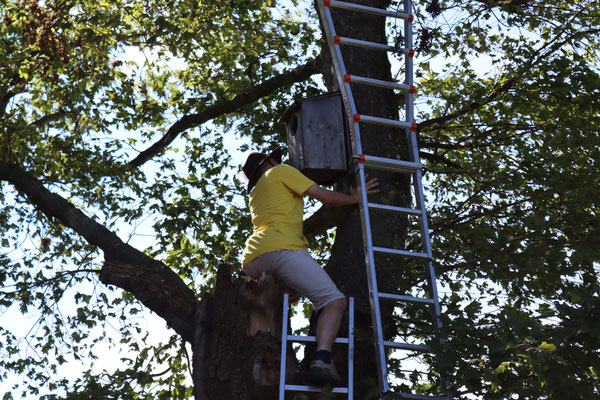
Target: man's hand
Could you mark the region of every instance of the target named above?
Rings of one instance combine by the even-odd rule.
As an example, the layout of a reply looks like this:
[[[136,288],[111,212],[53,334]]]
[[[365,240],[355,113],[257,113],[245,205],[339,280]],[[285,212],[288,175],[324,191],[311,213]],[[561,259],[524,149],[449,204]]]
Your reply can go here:
[[[375,189],[379,184],[376,177],[370,180],[366,180],[368,179],[368,175],[369,174],[365,175],[366,185],[367,195],[377,193],[379,192],[379,189]],[[355,202],[358,203],[360,202],[360,197],[359,192],[357,187],[350,187],[350,196],[355,199]]]

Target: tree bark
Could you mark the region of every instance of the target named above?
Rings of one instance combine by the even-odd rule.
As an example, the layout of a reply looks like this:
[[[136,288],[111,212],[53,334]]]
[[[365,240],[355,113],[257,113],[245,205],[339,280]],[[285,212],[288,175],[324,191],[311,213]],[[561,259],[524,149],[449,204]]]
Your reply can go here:
[[[282,307],[283,292],[271,277],[264,276],[258,281],[243,278],[233,279],[232,274],[233,267],[228,264],[220,264],[214,293],[202,301],[200,307],[207,311],[198,313],[196,335],[193,343],[194,367],[193,377],[196,400],[214,399],[257,400],[272,400],[277,398],[280,366]],[[288,382],[297,379],[298,362],[295,358],[293,351],[289,351],[287,360]]]

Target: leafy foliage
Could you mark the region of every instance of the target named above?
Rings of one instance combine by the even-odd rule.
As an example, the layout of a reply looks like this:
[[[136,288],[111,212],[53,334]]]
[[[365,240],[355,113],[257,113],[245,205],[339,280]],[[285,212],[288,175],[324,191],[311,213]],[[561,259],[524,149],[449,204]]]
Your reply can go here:
[[[593,0],[489,0],[463,1],[435,0],[415,4],[419,93],[417,100],[420,142],[426,163],[433,246],[442,290],[448,351],[434,361],[438,371],[449,370],[454,393],[484,399],[591,399],[600,397],[599,365],[598,210],[600,124],[599,5]],[[139,168],[128,163],[188,115],[198,113],[243,95],[260,83],[304,64],[319,53],[318,24],[311,4],[253,0],[225,2],[173,1],[55,1],[17,0],[0,4],[0,162],[17,163],[99,222],[175,270],[199,295],[211,290],[219,259],[235,263],[250,229],[242,184],[235,179],[240,150],[268,147],[272,142],[283,142],[283,128],[275,121],[292,99],[318,93],[320,83],[314,78],[276,89],[264,97],[184,131],[168,148]],[[97,274],[102,262],[98,250],[56,221],[42,214],[8,184],[0,181],[0,284],[0,310],[34,316],[27,331],[18,334],[3,324],[0,328],[0,378],[22,377],[24,383],[4,398],[33,395],[48,399],[107,398],[190,398],[187,347],[173,336],[151,345],[139,303],[129,294],[99,285]],[[122,366],[106,372],[89,366],[106,350],[125,354]],[[81,359],[88,368],[80,377],[56,378],[62,368]],[[310,240],[317,255],[326,254],[332,238],[327,234]],[[416,389],[429,394],[439,389],[415,374],[408,376]],[[404,39],[390,26],[390,43]],[[432,373],[428,382],[440,380]]]
[[[595,172],[600,156],[597,152],[600,108],[592,99],[599,95],[597,5],[587,2],[537,2],[503,3],[481,2],[467,4],[465,12],[457,12],[452,4],[439,4],[444,16],[456,11],[452,24],[437,27],[429,50],[433,56],[445,51],[457,56],[458,63],[439,71],[426,62],[422,69],[424,91],[432,98],[422,113],[422,148],[434,154],[430,169],[430,194],[433,199],[433,240],[444,285],[451,293],[446,298],[447,327],[450,337],[456,381],[464,385],[457,393],[472,393],[487,399],[505,399],[517,393],[520,398],[598,398],[600,385],[596,375],[598,351],[584,346],[573,348],[571,342],[584,343],[588,334],[597,335],[594,317],[573,316],[598,302],[597,199],[598,182]],[[489,74],[476,73],[471,63],[489,54]],[[571,329],[575,320],[583,327],[581,331]]]
[[[240,117],[253,118],[253,128],[240,129],[262,143],[264,133],[275,121],[261,121],[273,107],[282,111],[290,99],[289,91],[281,89],[258,104],[264,113],[251,115],[252,107],[213,120],[211,125],[188,131],[155,162],[141,168],[132,168],[127,163],[164,133],[167,127],[183,116],[231,99],[262,81],[305,62],[313,54],[315,29],[305,22],[298,22],[293,3],[274,14],[272,4],[258,1],[228,3],[187,1],[165,2],[98,1],[6,1],[1,4],[0,133],[0,161],[17,163],[43,181],[46,187],[70,200],[87,214],[167,264],[199,292],[209,290],[219,259],[236,261],[250,226],[240,184],[232,178],[235,168],[228,153],[239,146],[222,135],[236,128]],[[141,305],[131,296],[100,285],[97,276],[101,261],[99,252],[57,221],[44,216],[8,185],[2,182],[2,262],[0,302],[10,316],[17,311],[33,314],[35,319],[22,339],[6,327],[2,327],[2,377],[10,378],[19,373],[29,382],[17,388],[31,394],[56,393],[47,398],[106,397],[112,396],[190,398],[188,371],[182,344],[159,344],[146,350],[140,344],[147,336],[138,317]],[[132,353],[134,361],[123,370],[103,371],[89,366],[107,344],[112,352]],[[56,379],[63,365],[79,361],[90,369],[80,378]],[[301,83],[293,90],[299,93],[314,83]]]

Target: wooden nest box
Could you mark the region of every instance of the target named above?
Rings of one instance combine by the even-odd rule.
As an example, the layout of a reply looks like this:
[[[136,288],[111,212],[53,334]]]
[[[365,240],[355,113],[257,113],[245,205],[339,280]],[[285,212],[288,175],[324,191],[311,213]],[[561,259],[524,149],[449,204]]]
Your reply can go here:
[[[278,122],[286,122],[287,139],[289,158],[289,163],[315,182],[328,185],[334,183],[345,175],[348,166],[347,123],[345,116],[341,96],[338,91],[319,96],[298,100],[283,113]]]

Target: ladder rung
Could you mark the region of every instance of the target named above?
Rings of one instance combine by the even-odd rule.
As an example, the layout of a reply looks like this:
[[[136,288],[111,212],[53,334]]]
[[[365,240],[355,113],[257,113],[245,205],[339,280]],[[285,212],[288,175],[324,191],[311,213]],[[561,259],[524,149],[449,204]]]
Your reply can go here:
[[[416,303],[433,304],[434,300],[433,299],[425,298],[421,298],[409,296],[400,295],[385,293],[380,293],[378,294],[380,298],[390,299],[398,301],[403,301]]]
[[[316,337],[314,336],[289,335],[288,335],[287,336],[287,340],[294,342],[316,342]],[[347,344],[348,342],[348,338],[342,338],[336,338],[333,343],[340,343]]]
[[[414,16],[411,14],[402,13],[389,10],[366,6],[361,5],[357,4],[333,0],[325,0],[323,4],[327,7],[333,7],[372,14],[408,20],[412,23]]]
[[[302,385],[289,385],[285,384],[285,390],[294,391],[320,392],[324,389],[314,386]],[[348,389],[344,387],[337,387],[332,389],[331,393],[348,393]]]
[[[334,44],[341,45],[347,45],[365,48],[376,50],[387,51],[397,53],[402,53],[410,57],[414,57],[414,49],[400,48],[386,44],[375,42],[366,41],[362,40],[339,36],[335,36],[333,40],[334,40]]]
[[[358,161],[359,163],[363,163],[365,166],[378,169],[389,170],[399,172],[412,173],[417,171],[423,169],[423,165],[419,163],[380,157],[365,155],[354,156]]]
[[[374,124],[393,127],[398,128],[402,128],[411,129],[411,131],[417,131],[417,124],[409,122],[370,116],[359,114],[354,114],[354,122],[358,122]]]
[[[415,87],[412,85],[400,84],[398,83],[375,79],[359,76],[348,74],[344,75],[344,81],[347,83],[355,83],[391,89],[407,91],[412,94],[415,92]]]
[[[448,400],[451,398],[448,396],[434,396],[417,394],[407,393],[394,393],[399,396],[400,396],[401,399],[418,400]]]
[[[410,208],[394,206],[372,203],[368,203],[367,206],[372,209],[383,211],[394,212],[403,214],[420,216],[422,211]]]
[[[414,252],[403,250],[394,249],[379,247],[373,247],[373,251],[384,253],[399,255],[408,257],[412,258],[423,259],[429,259],[429,257],[424,253],[418,252]]]
[[[432,351],[430,346],[414,344],[389,341],[385,341],[384,346],[397,349],[403,350],[416,351],[426,352],[430,352]]]
[[[359,47],[367,48],[375,50],[387,51],[397,53],[402,53],[411,57],[415,56],[414,55],[414,49],[402,48],[397,47],[382,43],[376,42],[367,41],[356,39],[340,36],[336,36],[333,38],[334,44],[341,45],[347,45]]]

